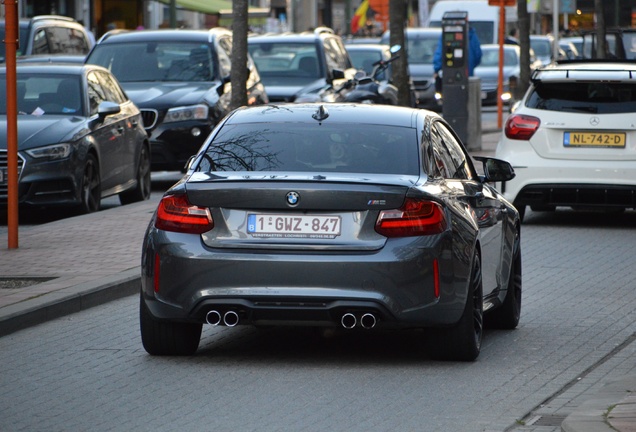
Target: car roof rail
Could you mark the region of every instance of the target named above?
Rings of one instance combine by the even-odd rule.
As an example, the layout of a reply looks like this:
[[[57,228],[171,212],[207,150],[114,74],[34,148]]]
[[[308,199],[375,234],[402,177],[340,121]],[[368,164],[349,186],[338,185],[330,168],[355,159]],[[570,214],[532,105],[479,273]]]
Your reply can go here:
[[[53,19],[56,20],[62,20],[71,22],[75,22],[77,21],[73,18],[67,16],[57,15],[38,15],[31,18],[32,21],[49,20]]]
[[[328,27],[324,26],[321,26],[314,29],[313,33],[317,35],[325,33],[331,34],[335,34],[334,30]]]

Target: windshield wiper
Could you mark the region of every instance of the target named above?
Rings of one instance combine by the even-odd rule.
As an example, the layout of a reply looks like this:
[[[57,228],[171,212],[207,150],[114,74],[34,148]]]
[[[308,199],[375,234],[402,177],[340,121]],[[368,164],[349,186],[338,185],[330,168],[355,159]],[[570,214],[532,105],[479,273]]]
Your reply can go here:
[[[593,113],[598,113],[598,107],[594,106],[564,106],[561,108],[577,111],[581,111]]]

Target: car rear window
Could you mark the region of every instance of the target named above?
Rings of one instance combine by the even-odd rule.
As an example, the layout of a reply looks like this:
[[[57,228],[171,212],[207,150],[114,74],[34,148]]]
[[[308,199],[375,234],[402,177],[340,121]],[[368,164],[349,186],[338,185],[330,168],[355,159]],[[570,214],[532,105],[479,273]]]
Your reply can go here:
[[[371,125],[331,124],[311,125],[304,123],[256,123],[252,124],[227,125],[216,135],[196,170],[201,172],[220,171],[284,171],[307,172],[340,172],[417,175],[419,171],[419,153],[415,129],[402,127]]]
[[[636,84],[616,82],[575,82],[571,83],[559,82],[537,82],[525,105],[530,108],[563,112],[575,112],[605,114],[618,113],[631,113],[636,112]]]

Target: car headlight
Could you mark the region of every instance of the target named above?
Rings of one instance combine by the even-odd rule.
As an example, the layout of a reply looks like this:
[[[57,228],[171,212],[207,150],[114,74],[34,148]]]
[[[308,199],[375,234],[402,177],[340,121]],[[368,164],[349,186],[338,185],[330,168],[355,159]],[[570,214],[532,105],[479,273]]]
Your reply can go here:
[[[164,119],[164,123],[194,120],[206,119],[208,116],[208,106],[201,104],[197,105],[184,107],[178,107],[169,109]]]
[[[72,148],[70,144],[66,143],[59,143],[52,145],[26,150],[27,154],[34,158],[41,159],[55,160],[67,158],[70,154]]]

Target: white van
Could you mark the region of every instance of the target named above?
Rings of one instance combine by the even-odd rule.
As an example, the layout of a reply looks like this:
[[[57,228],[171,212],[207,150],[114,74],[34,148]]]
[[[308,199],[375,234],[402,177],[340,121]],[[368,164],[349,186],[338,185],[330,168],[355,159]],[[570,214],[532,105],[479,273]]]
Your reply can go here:
[[[450,11],[464,11],[468,12],[468,17],[469,25],[475,29],[479,38],[480,44],[485,44],[498,43],[499,29],[499,6],[489,6],[487,0],[437,0],[431,9],[428,20],[424,26],[427,27],[440,27],[444,13]],[[506,7],[506,23],[505,34],[512,27],[516,26],[518,20],[516,7]]]

